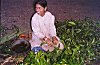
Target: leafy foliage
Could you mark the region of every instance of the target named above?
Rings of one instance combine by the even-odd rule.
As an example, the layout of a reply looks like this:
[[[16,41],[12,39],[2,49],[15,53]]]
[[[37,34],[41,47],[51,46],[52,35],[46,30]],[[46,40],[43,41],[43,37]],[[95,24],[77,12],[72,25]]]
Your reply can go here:
[[[60,38],[62,42],[63,44],[64,42],[64,50],[60,50],[56,48],[53,52],[44,52],[44,53],[41,51],[36,54],[33,53],[35,52],[30,51],[28,55],[24,60],[23,63],[18,64],[21,65],[80,65],[91,64],[92,61],[98,59],[100,59],[100,21],[95,21],[89,18],[87,18],[83,20],[67,20],[63,22],[56,22],[55,24],[57,28],[57,34]]]
[[[19,29],[20,28],[15,25],[12,25],[12,28],[10,29],[6,28],[8,27],[1,26],[0,29],[0,34],[1,32],[0,36],[1,36],[0,40],[0,44],[4,44],[5,42],[9,41],[14,38],[18,38],[16,37],[18,36],[22,33],[26,31],[22,31]],[[7,34],[7,30],[13,30],[13,33],[9,34]]]

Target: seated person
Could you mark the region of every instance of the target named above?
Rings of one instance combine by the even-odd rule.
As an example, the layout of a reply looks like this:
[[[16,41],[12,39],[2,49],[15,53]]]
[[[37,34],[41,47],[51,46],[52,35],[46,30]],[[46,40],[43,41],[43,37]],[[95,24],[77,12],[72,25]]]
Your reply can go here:
[[[56,33],[56,29],[54,23],[55,19],[54,15],[53,15],[48,11],[47,10],[47,1],[45,0],[37,0],[34,5],[35,9],[35,13],[36,12],[33,16],[31,22],[32,32],[33,30],[32,35],[32,39],[30,41],[31,45],[31,49],[35,52],[36,49],[44,51],[50,51],[50,52],[54,50],[55,47],[59,47],[59,49],[64,49],[64,47],[62,43],[61,43],[59,38],[57,37]],[[47,44],[43,44],[41,47],[41,42],[42,44],[44,42]]]

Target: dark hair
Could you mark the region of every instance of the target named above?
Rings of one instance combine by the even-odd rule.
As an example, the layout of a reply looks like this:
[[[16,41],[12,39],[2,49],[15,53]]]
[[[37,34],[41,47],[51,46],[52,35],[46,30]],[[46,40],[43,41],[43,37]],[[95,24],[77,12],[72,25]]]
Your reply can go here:
[[[33,2],[34,10],[36,8],[36,4],[38,4],[45,8],[47,5],[47,1],[45,0],[34,0]]]

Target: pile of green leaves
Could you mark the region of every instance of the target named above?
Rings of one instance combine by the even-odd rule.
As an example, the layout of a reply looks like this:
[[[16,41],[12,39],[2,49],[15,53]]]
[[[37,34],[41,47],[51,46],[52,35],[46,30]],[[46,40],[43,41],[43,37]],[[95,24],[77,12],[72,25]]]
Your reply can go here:
[[[63,22],[56,22],[55,24],[57,28],[57,34],[61,40],[61,41],[64,45],[64,50],[60,50],[56,48],[53,52],[49,52],[43,53],[42,51],[38,52],[40,53],[34,54],[34,52],[30,51],[28,55],[24,60],[23,62],[18,65],[81,65],[90,64],[95,60],[100,60],[100,21],[95,21],[89,18],[87,18],[83,20],[67,20]]]

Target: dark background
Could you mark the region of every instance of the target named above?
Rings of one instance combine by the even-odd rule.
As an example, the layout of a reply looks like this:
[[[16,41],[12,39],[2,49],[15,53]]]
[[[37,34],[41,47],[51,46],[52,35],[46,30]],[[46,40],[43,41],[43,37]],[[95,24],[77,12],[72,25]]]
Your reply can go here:
[[[53,13],[56,17],[56,20],[58,20],[62,21],[66,19],[84,19],[86,17],[91,17],[95,20],[100,20],[100,0],[47,0],[48,4],[48,10]],[[2,25],[6,26],[6,27],[10,28],[12,24],[14,24],[19,27],[21,28],[21,30],[29,31],[31,30],[30,27],[30,20],[33,13],[34,13],[32,5],[32,0],[1,0],[1,21]]]

